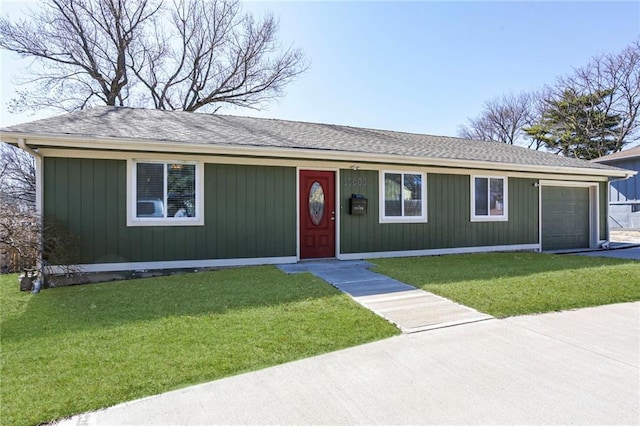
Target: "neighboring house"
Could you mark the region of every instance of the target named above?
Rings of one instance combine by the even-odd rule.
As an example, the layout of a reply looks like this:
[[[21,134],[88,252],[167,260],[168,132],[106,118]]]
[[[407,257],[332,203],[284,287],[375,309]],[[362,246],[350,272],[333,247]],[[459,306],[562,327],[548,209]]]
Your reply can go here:
[[[312,258],[359,259],[366,258],[516,250],[555,250],[597,247],[608,240],[607,215],[608,181],[632,176],[629,171],[499,143],[333,125],[219,115],[108,107],[100,107],[0,129],[0,139],[37,154],[38,206],[46,219],[56,220],[81,239],[81,252],[76,262],[86,271],[197,267],[294,262]]]
[[[615,180],[610,183],[609,201],[610,205],[609,210],[609,222],[611,229],[620,228],[640,228],[640,175],[638,174],[628,180]],[[640,146],[635,147],[599,158],[591,161],[601,164],[609,165],[638,172],[640,172]]]

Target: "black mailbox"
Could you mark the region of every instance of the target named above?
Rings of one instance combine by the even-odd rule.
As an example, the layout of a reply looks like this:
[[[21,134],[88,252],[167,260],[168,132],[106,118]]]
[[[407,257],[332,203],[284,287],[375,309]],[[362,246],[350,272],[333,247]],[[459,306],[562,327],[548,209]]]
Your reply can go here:
[[[349,208],[350,206],[349,213],[352,215],[365,215],[367,212],[367,204],[368,200],[364,195],[358,194],[352,194],[349,200]]]

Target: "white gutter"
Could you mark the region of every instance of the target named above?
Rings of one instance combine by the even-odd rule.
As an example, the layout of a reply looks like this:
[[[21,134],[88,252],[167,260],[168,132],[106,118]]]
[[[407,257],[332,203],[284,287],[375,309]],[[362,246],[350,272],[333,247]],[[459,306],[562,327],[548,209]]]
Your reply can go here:
[[[633,176],[633,171],[574,167],[536,165],[505,163],[476,160],[467,160],[372,153],[301,148],[224,145],[180,143],[165,141],[146,141],[141,143],[140,140],[123,138],[105,138],[86,136],[65,135],[29,134],[30,140],[41,145],[64,148],[95,149],[125,151],[136,151],[174,153],[209,154],[276,158],[307,159],[351,162],[358,161],[387,164],[391,163],[477,169],[552,173],[627,178]],[[25,137],[23,132],[0,132],[3,140]]]
[[[36,171],[36,185],[35,204],[36,214],[38,218],[38,230],[39,228],[38,237],[39,255],[36,267],[41,272],[42,268],[43,237],[42,232],[44,228],[43,209],[43,160],[42,156],[27,145],[24,138],[18,138],[17,141],[18,145],[21,149],[34,157],[36,166],[35,173]]]

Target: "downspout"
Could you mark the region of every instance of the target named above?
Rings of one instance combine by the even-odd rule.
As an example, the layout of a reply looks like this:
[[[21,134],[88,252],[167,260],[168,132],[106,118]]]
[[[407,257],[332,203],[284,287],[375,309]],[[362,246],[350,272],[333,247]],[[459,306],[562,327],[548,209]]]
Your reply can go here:
[[[607,229],[607,237],[605,243],[602,244],[603,248],[610,249],[611,239],[611,228],[609,223],[611,218],[610,215],[610,205],[611,201],[610,199],[611,187],[611,183],[613,182],[626,180],[636,175],[638,173],[630,169],[626,176],[622,178],[613,178],[609,177],[607,184],[606,204],[605,213],[606,211]]]
[[[27,145],[24,138],[18,138],[17,140],[19,148],[26,152],[34,157],[36,166],[36,182],[35,205],[36,213],[38,220],[38,249],[39,255],[36,261],[36,267],[38,271],[42,272],[43,262],[42,256],[43,252],[43,231],[44,227],[43,212],[43,157]]]
[[[537,189],[538,193],[538,247],[537,252],[542,253],[543,249],[542,244],[542,190],[541,188],[540,179],[537,179],[533,186]]]

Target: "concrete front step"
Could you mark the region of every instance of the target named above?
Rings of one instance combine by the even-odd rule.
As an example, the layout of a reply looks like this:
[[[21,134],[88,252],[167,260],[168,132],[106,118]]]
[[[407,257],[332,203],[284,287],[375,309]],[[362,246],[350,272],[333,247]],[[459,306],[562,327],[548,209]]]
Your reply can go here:
[[[389,311],[407,309],[411,309],[416,307],[428,309],[440,309],[443,307],[451,307],[451,302],[445,299],[439,298],[422,291],[420,295],[415,295],[409,298],[400,298],[392,300],[379,301],[371,300],[364,296],[361,301],[369,306],[372,306],[380,310]]]
[[[406,333],[447,326],[479,321],[492,318],[493,317],[423,291],[423,295],[383,302],[372,302],[365,300],[360,300],[361,304],[382,316],[397,325],[402,331]]]

